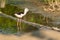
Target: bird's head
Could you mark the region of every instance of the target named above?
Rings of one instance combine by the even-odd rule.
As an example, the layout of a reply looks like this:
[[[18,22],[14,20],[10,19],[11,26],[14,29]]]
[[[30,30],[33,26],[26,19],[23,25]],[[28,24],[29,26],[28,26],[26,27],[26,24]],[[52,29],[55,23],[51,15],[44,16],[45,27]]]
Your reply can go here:
[[[26,8],[24,10],[24,14],[26,14],[29,10],[30,9]]]

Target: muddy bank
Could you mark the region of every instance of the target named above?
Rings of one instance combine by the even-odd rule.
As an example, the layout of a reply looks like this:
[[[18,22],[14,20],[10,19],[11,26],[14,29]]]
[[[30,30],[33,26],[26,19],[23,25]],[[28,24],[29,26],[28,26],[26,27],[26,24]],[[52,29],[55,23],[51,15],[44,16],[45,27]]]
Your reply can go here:
[[[8,34],[10,35],[4,34],[0,34],[0,40],[45,40],[46,38],[46,40],[50,38],[58,40],[60,40],[59,36],[60,38],[60,32],[54,31],[52,30],[42,29],[40,30],[28,33],[26,33],[22,35]]]

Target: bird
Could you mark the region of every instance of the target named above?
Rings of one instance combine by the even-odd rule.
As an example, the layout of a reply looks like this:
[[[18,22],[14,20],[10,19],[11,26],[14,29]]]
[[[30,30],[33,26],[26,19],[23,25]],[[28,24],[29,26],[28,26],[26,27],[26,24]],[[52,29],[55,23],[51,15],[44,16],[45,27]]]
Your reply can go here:
[[[29,10],[30,9],[26,8],[25,7],[24,12],[19,12],[14,14],[18,19],[17,18],[17,23],[18,31],[22,31],[21,24],[21,19],[26,15]],[[20,23],[20,27],[19,25]]]

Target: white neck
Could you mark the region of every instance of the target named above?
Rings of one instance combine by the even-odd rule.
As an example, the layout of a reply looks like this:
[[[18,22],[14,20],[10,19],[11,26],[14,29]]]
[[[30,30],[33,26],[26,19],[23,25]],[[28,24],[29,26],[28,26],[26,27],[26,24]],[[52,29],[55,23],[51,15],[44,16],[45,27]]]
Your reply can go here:
[[[28,14],[26,13],[30,10],[27,8],[24,9],[24,14]]]

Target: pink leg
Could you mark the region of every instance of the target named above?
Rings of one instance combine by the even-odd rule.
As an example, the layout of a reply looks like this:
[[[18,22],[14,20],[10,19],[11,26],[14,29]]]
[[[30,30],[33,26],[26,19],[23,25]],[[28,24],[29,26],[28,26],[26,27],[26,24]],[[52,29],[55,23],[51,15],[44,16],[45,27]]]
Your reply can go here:
[[[17,21],[17,31],[19,32],[20,31],[19,26],[19,18]]]
[[[19,19],[20,23],[20,28],[19,26],[20,30],[21,31],[22,31],[21,22],[21,18]]]

